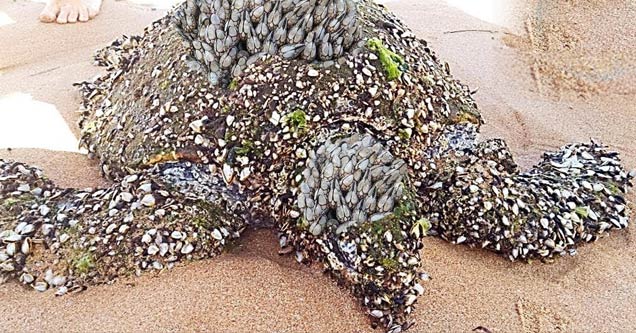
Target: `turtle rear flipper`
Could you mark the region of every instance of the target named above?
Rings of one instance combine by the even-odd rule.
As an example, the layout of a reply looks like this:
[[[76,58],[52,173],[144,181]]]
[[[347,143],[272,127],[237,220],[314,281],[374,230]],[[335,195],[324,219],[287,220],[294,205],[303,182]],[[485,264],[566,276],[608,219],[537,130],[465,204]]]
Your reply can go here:
[[[166,163],[127,177],[107,188],[78,190],[60,188],[48,181],[40,170],[20,163],[0,160],[0,239],[1,275],[17,278],[23,283],[39,290],[56,287],[62,292],[85,284],[108,283],[122,276],[171,267],[180,262],[217,256],[229,244],[238,238],[247,225],[248,214],[241,205],[246,199],[236,188],[228,187],[218,175],[211,174],[208,168],[187,163]]]
[[[555,152],[545,154],[543,160],[527,172],[520,172],[516,167],[510,168],[512,155],[502,140],[489,140],[467,150],[462,158],[456,158],[449,154],[447,163],[440,162],[444,167],[438,174],[439,188],[426,193],[430,209],[429,215],[435,216],[433,225],[442,238],[455,243],[462,243],[496,251],[511,259],[551,258],[556,255],[575,254],[578,244],[594,241],[612,229],[623,229],[629,226],[629,213],[626,203],[625,194],[633,178],[620,164],[618,154],[597,143],[568,145]]]

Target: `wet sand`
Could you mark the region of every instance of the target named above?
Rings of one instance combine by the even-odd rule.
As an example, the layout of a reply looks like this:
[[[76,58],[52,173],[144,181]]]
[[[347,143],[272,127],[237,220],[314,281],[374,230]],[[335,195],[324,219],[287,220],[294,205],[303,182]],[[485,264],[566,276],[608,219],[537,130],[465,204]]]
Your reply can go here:
[[[271,230],[250,231],[238,247],[218,258],[185,265],[158,275],[147,274],[139,278],[121,280],[112,285],[93,287],[83,293],[58,298],[49,293],[39,294],[11,283],[0,286],[0,331],[49,331],[53,332],[94,331],[327,332],[372,332],[365,315],[354,299],[315,268],[301,267],[292,258],[277,256],[276,237]],[[553,264],[512,263],[491,253],[451,245],[435,238],[426,239],[423,253],[424,269],[434,278],[425,285],[427,291],[420,299],[414,316],[418,323],[411,332],[469,332],[480,326],[496,332],[636,332],[636,248],[633,230],[617,232],[593,245],[580,247],[578,256],[564,258]],[[486,121],[483,137],[504,137],[522,166],[527,168],[537,161],[543,151],[554,149],[566,143],[597,138],[620,151],[628,168],[636,168],[636,96],[632,93],[613,94],[611,89],[599,91],[583,99],[574,94],[553,95],[539,92],[533,77],[532,62],[525,50],[510,46],[505,33],[475,32],[447,33],[458,30],[510,31],[525,39],[523,21],[536,7],[517,2],[518,25],[503,27],[481,21],[441,1],[425,0],[401,0],[388,3],[450,66],[455,76],[479,91],[476,95]],[[95,21],[79,26],[43,26],[35,21],[41,5],[19,0],[0,3],[0,10],[18,22],[0,27],[0,45],[12,45],[0,49],[0,97],[17,92],[31,94],[34,99],[53,104],[76,135],[78,94],[71,84],[99,73],[90,61],[93,51],[121,34],[139,33],[144,26],[163,13],[107,0],[102,13]],[[0,158],[11,158],[42,166],[49,176],[63,186],[85,187],[103,184],[97,166],[83,155],[39,149],[2,149]]]

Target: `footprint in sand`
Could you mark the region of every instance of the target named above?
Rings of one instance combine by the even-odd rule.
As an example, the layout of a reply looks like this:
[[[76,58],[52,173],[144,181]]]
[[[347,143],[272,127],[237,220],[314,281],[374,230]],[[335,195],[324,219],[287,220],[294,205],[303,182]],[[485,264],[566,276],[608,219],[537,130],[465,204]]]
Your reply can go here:
[[[569,331],[570,321],[569,317],[565,314],[556,312],[550,308],[532,301],[521,299],[516,303],[516,308],[522,328],[522,332],[531,332],[535,333],[544,332],[565,332]]]

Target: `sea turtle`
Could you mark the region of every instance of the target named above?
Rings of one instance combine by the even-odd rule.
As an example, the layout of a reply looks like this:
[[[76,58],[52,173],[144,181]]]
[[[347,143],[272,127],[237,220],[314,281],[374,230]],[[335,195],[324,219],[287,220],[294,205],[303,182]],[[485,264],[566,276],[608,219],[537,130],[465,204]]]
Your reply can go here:
[[[274,226],[279,230],[281,254],[294,253],[299,262],[317,262],[362,301],[372,319],[391,332],[399,332],[413,325],[408,318],[419,295],[423,294],[420,250],[427,231],[449,241],[493,250],[511,259],[550,258],[572,252],[578,243],[592,241],[610,229],[628,227],[628,211],[624,196],[635,174],[624,171],[617,154],[596,143],[570,145],[546,156],[531,171],[521,173],[503,140],[478,140],[482,118],[468,88],[452,78],[449,68],[393,14],[371,0],[189,0],[149,27],[141,37],[123,37],[96,54],[97,63],[108,68],[106,75],[79,84],[82,95],[81,144],[100,163],[103,174],[113,185],[102,189],[65,189],[54,186],[38,169],[16,162],[0,161],[0,268],[3,278],[14,278],[41,291],[55,286],[59,295],[88,284],[109,282],[124,274],[169,268],[177,262],[215,256],[249,225]]]

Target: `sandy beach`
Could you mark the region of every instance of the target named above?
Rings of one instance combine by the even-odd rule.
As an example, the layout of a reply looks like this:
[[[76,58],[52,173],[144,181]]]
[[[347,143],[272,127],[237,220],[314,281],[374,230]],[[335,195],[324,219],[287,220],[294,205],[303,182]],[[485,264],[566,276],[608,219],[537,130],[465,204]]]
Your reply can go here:
[[[636,11],[632,1],[575,1],[559,7],[546,5],[547,1],[506,1],[507,19],[495,22],[492,15],[481,16],[459,5],[462,1],[424,0],[399,0],[386,3],[449,65],[454,76],[478,91],[475,96],[484,117],[483,138],[504,137],[522,168],[532,166],[545,150],[553,150],[565,144],[595,138],[619,151],[628,170],[636,167],[636,80],[633,21]],[[236,248],[218,258],[187,264],[157,275],[150,274],[88,289],[78,294],[61,297],[25,289],[12,282],[0,286],[0,331],[98,332],[195,331],[220,332],[374,332],[357,301],[316,268],[300,266],[292,257],[279,257],[275,232],[271,230],[250,230]],[[427,237],[422,255],[425,270],[432,276],[413,316],[417,323],[409,332],[470,332],[479,327],[496,332],[636,332],[636,235],[633,230],[618,231],[592,245],[582,246],[575,257],[562,258],[554,263],[512,263],[495,254],[450,244],[435,238]],[[40,24],[36,19],[43,4],[19,0],[0,2],[0,100],[0,158],[18,160],[39,166],[59,185],[79,188],[104,185],[97,164],[71,146],[79,134],[77,126],[79,96],[72,84],[98,75],[100,69],[92,65],[92,53],[120,35],[140,33],[143,27],[166,12],[120,1],[105,1],[101,14],[89,23],[65,26]],[[558,49],[565,30],[574,46],[568,50]],[[573,59],[581,60],[562,73],[558,70]],[[593,19],[593,13],[601,8],[605,17]],[[503,1],[486,1],[496,9]]]

